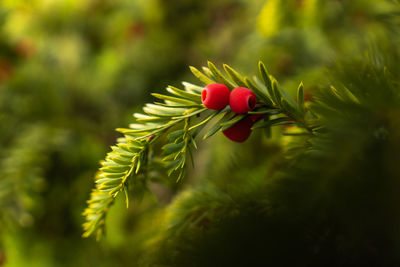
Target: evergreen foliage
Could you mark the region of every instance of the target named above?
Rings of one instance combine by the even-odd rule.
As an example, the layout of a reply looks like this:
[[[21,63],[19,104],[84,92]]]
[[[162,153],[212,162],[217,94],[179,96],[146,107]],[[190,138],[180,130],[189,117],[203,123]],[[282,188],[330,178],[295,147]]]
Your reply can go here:
[[[284,266],[397,266],[400,262],[399,231],[400,215],[397,205],[400,194],[400,174],[397,160],[400,156],[400,122],[398,117],[400,105],[400,82],[388,69],[391,63],[383,60],[366,59],[361,61],[342,62],[332,72],[332,87],[322,88],[315,93],[315,100],[309,109],[315,115],[318,126],[303,144],[303,152],[285,160],[278,152],[275,156],[278,162],[270,164],[266,178],[257,179],[240,175],[241,181],[233,187],[205,183],[181,195],[170,207],[171,216],[167,217],[168,232],[172,235],[164,236],[143,261],[143,266],[155,266],[159,264],[167,266]]]
[[[7,150],[2,153],[0,177],[3,177],[0,181],[0,221],[9,226],[16,223],[22,226],[30,226],[33,222],[31,211],[35,209],[35,202],[39,202],[38,198],[38,193],[42,191],[44,183],[43,178],[44,172],[43,167],[47,163],[49,155],[55,146],[62,140],[58,137],[50,139],[46,138],[49,133],[49,129],[42,125],[36,125],[30,127],[21,133],[15,141],[16,143]],[[54,132],[55,136],[60,133]]]
[[[247,114],[237,114],[231,110],[229,106],[219,111],[210,111],[201,104],[201,93],[203,87],[184,82],[184,90],[172,86],[166,87],[170,95],[152,94],[157,98],[164,101],[148,104],[143,108],[144,114],[140,113],[134,114],[137,123],[133,124],[127,129],[117,129],[124,135],[112,149],[103,162],[99,172],[96,176],[96,187],[92,192],[88,207],[83,213],[86,217],[86,222],[83,226],[85,231],[85,238],[95,232],[99,239],[104,230],[104,226],[106,214],[118,193],[124,191],[127,199],[129,179],[135,179],[139,175],[147,176],[147,169],[152,168],[149,150],[152,144],[163,134],[174,128],[168,135],[167,142],[163,147],[163,160],[170,176],[174,171],[178,171],[177,182],[185,175],[188,160],[194,162],[192,151],[197,148],[196,139],[202,129],[212,120],[212,126],[203,134],[203,139],[210,137],[220,131],[224,131],[240,121],[252,115],[257,114],[261,115],[252,129],[264,128],[269,132],[271,126],[295,124],[305,129],[305,134],[313,134],[312,115],[307,112],[304,103],[303,84],[299,85],[297,103],[284,89],[280,88],[275,78],[268,73],[264,64],[260,61],[259,70],[263,83],[257,78],[252,79],[244,77],[228,65],[224,65],[226,75],[222,74],[210,61],[207,67],[202,68],[204,73],[191,66],[192,73],[205,85],[218,82],[226,84],[231,89],[238,86],[245,86],[251,88],[258,97],[259,101],[255,109]]]
[[[400,266],[399,199],[399,141],[400,6],[398,0],[367,1],[309,0],[187,0],[88,0],[3,0],[0,6],[0,264],[8,267],[33,266],[345,266]],[[229,110],[214,111],[203,108],[199,95],[203,86],[212,82],[225,83],[231,90],[237,86],[246,86],[256,93],[259,103],[252,113],[238,116]],[[254,124],[252,136],[243,144],[233,143],[220,133],[229,125],[258,113],[263,116]],[[208,57],[218,64],[225,62],[234,67],[216,68],[213,63],[199,69],[191,68],[194,76],[189,76],[188,65],[201,65]],[[116,133],[111,129],[131,123],[133,112],[136,119],[131,126]],[[84,219],[84,236],[102,237],[101,242],[81,237]],[[175,85],[184,80],[182,86],[168,86],[167,93],[162,91],[167,83]],[[98,160],[104,158],[93,182],[92,178],[98,168]],[[84,218],[81,213],[90,194]],[[141,106],[155,99],[155,103]]]

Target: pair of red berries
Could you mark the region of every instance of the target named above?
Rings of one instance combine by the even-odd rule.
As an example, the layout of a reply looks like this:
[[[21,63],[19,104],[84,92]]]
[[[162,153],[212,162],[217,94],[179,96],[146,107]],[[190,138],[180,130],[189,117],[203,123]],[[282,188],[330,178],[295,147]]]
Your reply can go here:
[[[231,108],[231,110],[239,114],[244,114],[254,109],[256,102],[256,96],[252,91],[244,87],[237,87],[230,92],[226,85],[217,83],[210,84],[205,87],[202,92],[202,102],[208,109],[220,110],[224,108],[229,104]],[[253,126],[254,118],[249,117],[240,121],[223,132],[226,137],[235,142],[243,142],[248,139],[252,131],[251,128]]]

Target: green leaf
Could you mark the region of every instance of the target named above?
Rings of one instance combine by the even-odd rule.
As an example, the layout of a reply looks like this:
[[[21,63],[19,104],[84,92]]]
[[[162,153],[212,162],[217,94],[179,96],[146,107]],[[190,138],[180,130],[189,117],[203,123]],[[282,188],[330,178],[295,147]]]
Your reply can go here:
[[[168,119],[169,118],[154,116],[150,116],[146,114],[138,113],[134,113],[133,115],[137,120],[137,122],[158,122],[167,121]]]
[[[177,157],[179,156],[180,152],[179,150],[178,152],[164,155],[164,158],[163,156],[162,161],[168,162],[176,160]]]
[[[274,92],[272,84],[273,77],[268,73],[267,69],[262,61],[258,62],[258,68],[260,72],[260,73],[268,92],[274,103],[279,104],[279,100],[281,99],[277,99]]]
[[[199,109],[191,109],[195,111],[188,110],[191,112],[186,112],[185,114],[180,116],[174,117],[174,119],[179,119],[191,117],[207,110],[209,109],[207,108],[203,108]]]
[[[197,149],[198,149],[197,143],[196,142],[192,135],[190,137],[191,144],[192,143],[194,148]],[[189,149],[190,154],[191,152],[191,150]],[[193,164],[194,166],[194,163]]]
[[[260,61],[259,64],[259,70],[262,78],[265,84],[269,94],[273,99],[274,101],[275,99],[274,94],[272,88],[272,83],[271,78],[264,64]],[[275,100],[274,102],[276,102]]]
[[[199,108],[204,107],[204,105],[198,104],[192,105],[188,105],[175,103],[171,101],[165,101],[165,103],[155,102],[154,103],[154,104],[165,107],[174,108]]]
[[[259,123],[255,123],[253,127],[252,128],[253,130],[256,129],[268,127],[283,123],[287,122],[291,122],[292,120],[292,119],[285,117],[280,117],[282,118],[278,118],[271,120],[269,120],[264,122],[260,121]]]
[[[174,97],[160,94],[154,93],[152,93],[153,96],[159,99],[172,101],[173,102],[181,104],[190,105],[196,105],[197,103],[198,102],[191,101],[186,99]]]
[[[279,110],[277,109],[266,109],[260,108],[262,109],[256,109],[252,111],[249,111],[248,114],[269,114],[273,115],[275,114],[279,114]]]
[[[129,166],[125,166],[121,165],[119,166],[105,166],[100,168],[99,170],[103,172],[110,173],[121,173],[126,171],[129,170]]]
[[[123,165],[129,165],[131,161],[129,160],[131,159],[119,156],[116,152],[115,154],[111,154],[106,157],[107,160],[110,160],[118,164]]]
[[[187,109],[181,108],[164,107],[159,105],[150,104],[146,104],[146,105],[144,108],[143,106],[143,110],[146,114],[154,116],[167,117],[174,117],[182,115],[187,111]]]
[[[265,104],[269,106],[273,106],[273,104],[272,100],[271,100],[267,90],[265,90],[262,88],[257,87],[249,78],[245,77],[244,79],[247,86],[250,89],[256,94],[257,98],[264,102]]]
[[[186,82],[182,82],[183,86],[184,86],[186,91],[197,94],[201,94],[204,88],[204,87],[199,86]]]
[[[289,104],[290,102],[290,105],[296,108],[297,106],[297,104],[293,97],[285,90],[283,88],[279,88],[279,85],[277,85],[277,89],[278,89],[282,99],[285,99]]]
[[[173,141],[178,140],[178,138],[180,138],[184,135],[185,131],[182,129],[181,129],[171,132],[168,136],[168,140],[171,142],[175,142]]]
[[[236,87],[232,82],[225,78],[222,74],[215,66],[212,62],[208,61],[208,66],[210,70],[218,82],[223,84],[227,86],[228,88],[232,89]]]
[[[354,95],[349,89],[343,86],[338,89],[335,87],[331,85],[331,89],[333,93],[335,93],[338,97],[340,99],[347,102],[352,102],[358,104],[360,103],[359,99],[356,97]]]
[[[215,83],[215,81],[211,79],[199,71],[199,70],[192,66],[190,66],[190,69],[193,74],[201,81],[206,85],[210,84]]]
[[[205,119],[204,119],[199,123],[195,125],[190,127],[188,130],[190,131],[200,126],[205,124],[219,113],[217,112],[215,112],[213,113]]]
[[[171,122],[166,124],[162,127],[160,127],[156,129],[149,131],[143,134],[146,134],[141,136],[136,136],[135,139],[136,140],[140,141],[148,138],[152,136],[155,136],[160,133],[164,131],[165,131],[183,120],[182,118],[182,120],[178,120],[172,121]]]
[[[276,80],[274,79],[272,82],[272,91],[274,98],[275,101],[274,101],[277,105],[281,106],[281,98],[282,98],[279,88],[279,86]]]
[[[124,190],[125,199],[126,207],[128,210],[129,206],[129,198],[128,185],[125,186],[123,192]]]
[[[247,114],[238,114],[238,115],[234,117],[228,121],[224,122],[220,124],[221,126],[221,131],[223,131],[231,127],[235,124],[237,123],[246,117],[247,117]]]
[[[120,177],[122,177],[128,172],[124,171],[126,172],[112,173],[103,173],[105,172],[100,173],[96,179],[95,178],[95,182],[96,182],[101,179],[106,178],[116,178],[120,179]]]
[[[143,148],[144,147],[139,147],[134,144],[131,144],[133,143],[129,140],[126,140],[127,143],[119,143],[116,145],[126,150],[135,154],[140,152]]]
[[[302,82],[301,82],[298,87],[297,94],[297,103],[300,111],[303,115],[305,113],[304,96],[304,87]]]
[[[237,72],[232,68],[229,66],[225,64],[223,66],[225,70],[227,73],[238,86],[246,87],[246,83],[244,82],[244,78]]]
[[[122,179],[120,178],[101,178],[103,179],[98,179],[95,181],[97,184],[114,185],[118,184],[120,183]]]
[[[143,124],[135,123],[129,124],[129,128],[132,130],[145,130],[150,129],[156,127],[161,127],[165,125],[165,123],[161,122],[148,122]],[[170,120],[170,118],[166,118],[169,120]],[[125,132],[120,131],[123,133]],[[119,131],[119,129],[116,130]]]
[[[196,103],[201,103],[201,95],[199,94],[194,93],[182,90],[177,88],[173,86],[168,86],[166,90],[172,94],[194,101]]]
[[[222,118],[217,121],[207,132],[203,137],[203,139],[206,139],[212,136],[220,130],[222,126],[220,124],[227,121],[232,117],[228,115],[231,113],[226,112],[228,113],[223,114]]]
[[[165,127],[166,126],[164,124],[156,125],[156,126],[152,125],[141,125],[144,127],[141,129],[135,129],[119,128],[115,129],[119,132],[123,134],[136,136],[141,134],[144,133],[150,132],[159,129],[164,129]],[[138,124],[131,124],[130,127],[137,125]]]
[[[119,144],[116,146],[112,146],[112,151],[108,153],[106,159],[100,163],[102,165],[95,180],[96,185],[95,189],[93,189],[88,202],[88,206],[82,214],[86,217],[86,221],[83,225],[84,230],[83,237],[87,237],[96,232],[97,234],[97,239],[99,239],[103,231],[106,215],[109,209],[118,193],[124,191],[127,203],[128,204],[127,186],[126,181],[136,166],[136,172],[140,166],[140,160],[147,156],[147,146],[143,143],[130,141],[123,138],[123,144]],[[135,154],[126,149],[129,147],[139,147],[143,148]]]
[[[111,146],[111,149],[115,152],[119,154],[121,156],[131,157],[135,154],[129,151],[127,151],[127,150],[117,146]]]
[[[286,99],[282,99],[281,101],[282,107],[286,113],[292,117],[298,119],[296,118],[301,118],[301,116],[296,108],[296,106],[294,106],[288,102],[287,103]]]
[[[184,141],[179,143],[170,143],[166,145],[165,145],[161,148],[164,150],[164,154],[166,155],[180,151],[185,145]]]
[[[217,80],[216,79],[213,74],[210,70],[210,69],[206,67],[202,67],[203,72],[211,79],[213,80]]]

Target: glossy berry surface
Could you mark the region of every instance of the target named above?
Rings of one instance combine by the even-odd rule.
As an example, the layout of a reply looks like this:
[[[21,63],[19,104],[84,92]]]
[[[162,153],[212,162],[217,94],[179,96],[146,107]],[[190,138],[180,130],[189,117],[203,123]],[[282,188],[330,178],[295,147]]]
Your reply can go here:
[[[253,125],[253,120],[249,117],[247,118],[242,120],[226,130],[223,131],[223,133],[226,137],[235,142],[243,142],[247,140],[251,134],[252,131],[251,128]]]
[[[248,88],[242,87],[236,87],[230,94],[229,100],[229,104],[232,110],[237,113],[241,114],[246,113],[254,109],[256,102],[256,97],[254,93],[250,90]]]
[[[228,105],[230,92],[227,86],[223,85],[225,84],[213,83],[215,84],[210,84],[205,87],[202,92],[202,102],[207,108],[215,110],[220,110],[224,108]]]

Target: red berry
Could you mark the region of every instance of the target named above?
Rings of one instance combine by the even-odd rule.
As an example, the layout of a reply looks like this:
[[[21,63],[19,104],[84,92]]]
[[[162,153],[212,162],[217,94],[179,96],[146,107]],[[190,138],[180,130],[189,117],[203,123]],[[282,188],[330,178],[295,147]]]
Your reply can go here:
[[[253,115],[250,117],[253,121],[254,122],[258,120],[259,119],[265,115],[263,114],[256,114],[254,115]]]
[[[232,91],[230,95],[229,102],[231,109],[235,112],[240,114],[245,113],[254,109],[256,102],[256,97],[254,93],[250,90],[248,88],[242,87],[237,87]]]
[[[253,120],[249,117],[248,117],[244,119],[235,124],[231,127],[226,130],[223,131],[223,133],[226,137],[235,142],[242,142],[246,141],[249,137],[252,131],[251,128],[253,125]]]
[[[210,84],[205,87],[202,92],[202,102],[207,108],[216,110],[220,110],[224,108],[228,105],[229,101],[229,96],[230,92],[228,88],[228,87],[223,84],[213,83],[215,84]]]

